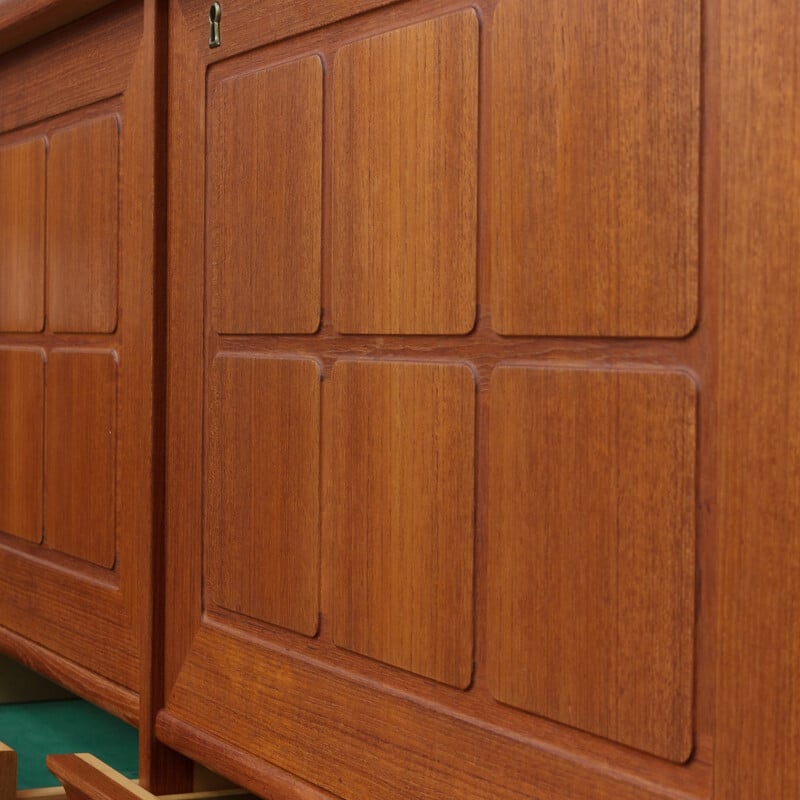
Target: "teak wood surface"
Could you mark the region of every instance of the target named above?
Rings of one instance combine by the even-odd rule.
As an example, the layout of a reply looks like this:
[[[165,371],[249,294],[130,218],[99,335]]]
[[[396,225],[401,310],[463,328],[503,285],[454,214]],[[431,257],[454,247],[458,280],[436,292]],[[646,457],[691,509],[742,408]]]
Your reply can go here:
[[[0,9],[1,52],[0,83],[0,355],[0,649],[140,726],[141,781],[159,794],[187,786],[193,757],[264,797],[291,799],[767,800],[800,797],[800,694],[798,369],[798,120],[798,13],[790,0],[685,0],[672,4],[512,0],[265,0],[255,5],[223,0],[222,47],[208,49],[208,4],[199,0],[121,0],[54,33],[33,37],[104,4],[7,0]],[[52,759],[75,800],[143,800],[150,795],[82,755]],[[100,278],[54,288],[48,250],[81,252]],[[94,227],[76,230],[58,199],[99,204]],[[160,458],[166,445],[166,541],[150,535],[161,526]],[[12,757],[0,744],[0,795],[14,791],[5,776]],[[92,507],[60,507],[72,495],[91,494]],[[84,170],[59,155],[59,140],[84,162]],[[105,202],[116,174],[117,219]],[[95,476],[71,489],[69,469]]]
[[[719,286],[719,34],[716,2],[653,6],[563,3],[541,6],[514,0],[479,2],[268,2],[223,10],[222,47],[209,50],[207,8],[197,0],[170,4],[168,499],[165,705],[156,722],[158,738],[265,796],[369,798],[711,798],[716,725],[717,373]],[[272,204],[220,219],[218,166],[248,144],[247,163],[266,163],[296,113],[284,100],[292,74],[299,93],[311,98],[301,65],[322,64],[320,219],[301,164],[296,202],[308,210],[296,241],[304,254],[320,226],[320,326],[299,336],[291,318],[258,334],[247,322],[258,287],[250,241],[271,241],[275,248],[258,255],[277,282],[262,311],[307,274],[278,271],[297,258]],[[302,536],[317,537],[320,559],[316,594],[302,583],[297,609],[315,599],[318,624],[312,637],[250,596],[261,581],[263,602],[296,564],[272,547],[289,531],[274,522],[301,519],[318,456],[320,507]],[[288,372],[254,396],[251,370],[263,359],[317,363],[321,427],[307,409],[316,388],[288,415],[275,407],[275,393],[298,391]],[[558,193],[557,238],[549,242],[554,270],[540,292],[534,204],[548,204],[538,186]],[[558,496],[583,501],[581,470],[600,470],[593,496],[604,508],[598,531],[558,512]],[[516,468],[527,506],[514,521],[494,510],[490,481]],[[208,560],[223,557],[217,498],[220,463],[235,474],[224,514],[237,541],[209,584]],[[297,490],[275,496],[252,479],[270,461],[301,471]],[[511,403],[494,377],[506,368],[544,375],[542,388]],[[545,572],[542,600],[516,589],[509,570],[536,572],[533,552],[546,553],[560,572]],[[515,265],[497,249],[508,233],[505,203],[516,204],[522,259]],[[559,140],[536,144],[535,103],[559,118]],[[570,639],[580,620],[595,619],[596,660]],[[515,624],[536,625],[546,654],[514,645]],[[578,581],[569,542],[582,555],[590,584],[571,596],[555,581]],[[537,49],[513,25],[514,14],[551,32]],[[248,427],[274,454],[234,446]],[[548,397],[549,423],[533,437],[532,418]],[[535,668],[546,673],[539,691],[529,694],[524,677]],[[293,147],[312,137],[313,116],[307,110]],[[541,83],[509,85],[520,64]],[[237,556],[261,541],[270,561]],[[219,414],[232,431],[221,462]],[[219,364],[236,362],[239,376],[219,381]],[[604,106],[593,93],[593,81],[616,93]],[[469,392],[439,374],[469,374]],[[257,125],[254,108],[274,108],[273,117]],[[561,60],[561,36],[580,57]],[[319,453],[298,464],[311,436]],[[589,588],[617,576],[600,599]],[[532,491],[535,470],[554,479]],[[530,311],[531,303],[549,317],[544,328]],[[625,464],[622,484],[607,469]],[[298,300],[305,309],[315,290],[310,286]],[[222,319],[242,313],[237,331]],[[220,105],[221,87],[237,102]],[[567,388],[550,396],[561,375]]]
[[[208,227],[211,279],[215,287],[214,316],[218,329],[228,333],[315,332],[320,322],[320,269],[322,150],[322,63],[315,55],[301,61],[245,76],[210,72],[209,151],[213,156],[209,165],[208,191],[213,200],[209,207]],[[245,280],[239,271],[242,264],[248,272]],[[253,130],[258,131],[256,141],[251,140]],[[267,96],[270,103],[258,102]]]
[[[206,485],[209,534],[205,580],[209,607],[221,607],[313,637],[318,627],[319,536],[319,475],[320,391],[319,368],[316,361],[267,358],[253,359],[220,355],[212,366],[208,420],[209,446]],[[273,532],[267,541],[256,535],[261,524]],[[237,564],[250,564],[246,575],[240,575]]]
[[[70,754],[52,754],[47,756],[46,761],[47,767],[59,780],[63,786],[67,800],[159,800],[156,796],[142,787],[136,782],[127,778],[87,752]]]
[[[4,0],[0,5],[0,53],[5,52],[56,29],[64,26],[108,4],[114,0]]]
[[[322,482],[323,509],[333,546],[327,557],[335,597],[331,616],[332,638],[337,646],[465,690],[472,680],[473,633],[472,626],[475,380],[473,372],[464,364],[353,361],[338,360],[330,373],[329,411],[323,423],[324,447],[331,454]]]
[[[492,142],[490,157],[492,305],[494,329],[510,335],[653,336],[680,337],[692,331],[697,319],[700,96],[701,2],[684,0],[656,4],[595,2],[585,3],[502,0],[493,17],[491,84]]]
[[[719,602],[716,718],[719,732],[714,765],[714,797],[740,799],[800,796],[800,537],[800,405],[800,338],[797,327],[800,292],[797,258],[800,249],[800,120],[796,112],[800,99],[800,21],[796,4],[785,0],[765,6],[755,0],[727,0],[722,5],[721,95],[722,302],[719,359],[720,389],[720,478],[716,500],[720,507]]]
[[[112,333],[116,327],[118,300],[118,247],[119,121],[115,114],[94,119],[53,133],[48,142],[47,219],[48,321],[54,332]]]
[[[34,332],[42,330],[44,323],[44,302],[45,190],[45,141],[41,137],[36,139],[0,149],[0,172],[3,176],[4,191],[0,195],[0,246],[4,256],[0,263],[0,284],[4,290],[0,293],[0,330]]]
[[[0,158],[7,167],[0,174],[0,195],[18,193],[18,215],[30,207],[28,226],[3,223],[2,237],[13,245],[3,252],[0,325],[0,360],[6,375],[1,389],[3,493],[16,486],[25,504],[24,513],[5,498],[0,539],[0,650],[134,724],[140,719],[139,695],[142,684],[142,652],[149,634],[152,591],[152,535],[157,508],[158,467],[154,457],[154,271],[158,256],[156,169],[154,22],[152,5],[123,0],[96,11],[98,4],[3,3],[1,44],[33,39],[0,56]],[[38,18],[38,34],[78,16],[83,19],[36,38],[16,26]],[[7,286],[12,295],[17,317],[5,307]],[[27,430],[25,443],[14,438],[19,430]],[[27,175],[18,161],[27,160]]]
[[[18,351],[0,350],[0,386],[4,387],[0,399],[0,489],[0,529],[37,544],[42,540],[43,518],[44,426],[45,422],[44,399],[44,359],[41,350],[32,349]],[[25,453],[26,457],[20,458],[19,453]]]
[[[488,679],[493,696],[505,703],[641,748],[678,762],[687,761],[693,746],[692,724],[694,652],[696,386],[687,374],[664,371],[537,369],[504,366],[493,371],[491,391],[490,440],[498,455],[491,461],[489,480],[488,614],[489,618]],[[521,436],[520,420],[530,428]]]
[[[478,20],[474,10],[466,10],[346,44],[336,50],[332,67],[334,85],[333,96],[331,235],[331,297],[333,329],[343,334],[465,334],[475,323],[477,92],[478,70]]]
[[[111,570],[116,560],[115,443],[117,424],[117,360],[113,352],[99,350],[82,352],[72,349],[57,349],[50,352],[48,360],[45,412],[46,443],[45,452],[45,511],[48,547]]]

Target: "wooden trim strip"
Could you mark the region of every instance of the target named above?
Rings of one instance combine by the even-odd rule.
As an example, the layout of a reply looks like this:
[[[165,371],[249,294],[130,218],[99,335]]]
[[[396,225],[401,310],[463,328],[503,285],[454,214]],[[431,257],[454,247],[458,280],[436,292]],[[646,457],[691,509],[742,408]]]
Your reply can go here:
[[[46,759],[46,765],[64,786],[68,800],[81,800],[86,797],[95,800],[157,800],[156,796],[151,794],[134,781],[127,778],[90,754],[79,753],[77,754],[49,755]]]

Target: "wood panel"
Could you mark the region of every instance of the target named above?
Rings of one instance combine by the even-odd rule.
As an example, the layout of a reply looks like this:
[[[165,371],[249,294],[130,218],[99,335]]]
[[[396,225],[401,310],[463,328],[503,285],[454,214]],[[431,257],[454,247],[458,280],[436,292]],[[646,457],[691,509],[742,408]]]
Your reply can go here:
[[[466,333],[473,327],[476,312],[477,134],[478,21],[472,10],[427,21],[347,45],[336,53],[334,65],[332,298],[334,326],[342,333]]]
[[[700,0],[655,5],[644,0],[625,3],[501,0],[494,17],[491,47],[491,294],[493,327],[502,334],[609,336],[685,336],[694,326],[697,313],[699,174]]]
[[[34,542],[41,542],[43,527],[44,390],[44,364],[42,352],[37,350],[10,350],[0,350],[0,531]]]
[[[491,390],[488,586],[489,681],[498,700],[676,761],[688,759],[692,748],[694,594],[695,390],[691,379],[680,373],[500,368],[493,374]]]
[[[207,434],[208,454],[206,486],[208,579],[205,599],[224,608],[309,635],[316,634],[319,614],[319,495],[320,371],[315,361],[227,356],[220,355],[212,366]]]
[[[118,283],[118,242],[119,122],[117,116],[107,116],[55,132],[50,139],[47,185],[47,220],[48,314],[53,331],[110,333],[116,328]]]
[[[722,69],[721,87],[722,283],[723,303],[718,361],[720,373],[719,482],[717,502],[720,508],[717,731],[714,768],[714,796],[726,800],[800,796],[800,527],[800,338],[797,325],[800,291],[797,256],[800,251],[800,122],[796,110],[800,101],[800,30],[797,3],[781,0],[765,5],[754,0],[725,0],[721,6]]]
[[[227,78],[211,85],[208,102],[208,254],[213,292],[214,322],[217,331],[233,333],[314,333],[320,322],[320,295],[322,143],[322,62],[316,55],[295,62]]]
[[[331,467],[326,482],[325,509],[335,550],[332,563],[334,593],[333,638],[338,645],[463,689],[470,683],[472,672],[472,605],[475,382],[468,366],[454,364],[367,363],[338,361],[332,372],[330,414],[326,419],[326,447],[331,454]]]
[[[115,504],[115,483],[117,392],[117,364],[115,354],[110,352],[82,352],[58,350],[51,353],[47,367],[45,472],[46,541],[49,547],[110,569],[114,564],[116,555]]]
[[[45,222],[45,144],[42,138],[0,148],[0,264],[0,331],[34,332],[42,330],[44,323],[44,244]]]

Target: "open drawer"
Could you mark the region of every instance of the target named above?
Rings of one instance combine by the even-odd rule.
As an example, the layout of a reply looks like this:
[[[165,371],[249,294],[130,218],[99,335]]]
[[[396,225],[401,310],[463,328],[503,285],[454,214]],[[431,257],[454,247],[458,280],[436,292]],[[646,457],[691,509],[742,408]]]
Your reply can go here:
[[[17,752],[0,741],[0,800],[92,800],[251,800],[253,796],[237,788],[158,796],[152,794],[141,787],[138,782],[125,776],[91,754],[83,753],[49,755],[46,764],[60,782],[62,786],[17,791]]]
[[[47,765],[63,786],[67,800],[256,800],[253,796],[239,788],[157,796],[144,789],[136,782],[122,775],[91,754],[79,753],[47,756]]]

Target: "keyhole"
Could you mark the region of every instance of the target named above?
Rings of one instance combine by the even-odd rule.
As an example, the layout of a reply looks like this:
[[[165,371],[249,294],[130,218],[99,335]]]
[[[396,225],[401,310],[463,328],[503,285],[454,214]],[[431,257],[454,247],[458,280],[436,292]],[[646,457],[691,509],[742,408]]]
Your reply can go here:
[[[209,48],[215,48],[221,45],[220,31],[221,7],[219,2],[215,2],[210,6],[209,17],[210,23]]]

